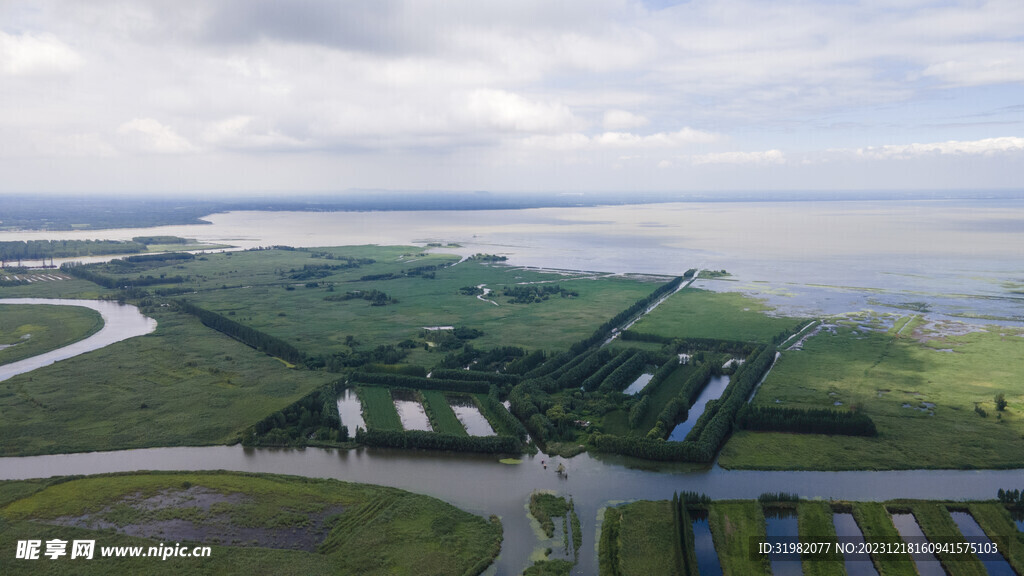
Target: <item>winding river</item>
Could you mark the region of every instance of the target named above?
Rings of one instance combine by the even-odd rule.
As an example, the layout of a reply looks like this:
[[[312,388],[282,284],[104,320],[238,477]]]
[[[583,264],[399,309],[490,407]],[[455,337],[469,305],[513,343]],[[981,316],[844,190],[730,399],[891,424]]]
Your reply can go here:
[[[157,324],[155,320],[143,315],[137,307],[108,301],[76,299],[12,298],[2,298],[0,304],[56,305],[85,307],[100,312],[104,325],[100,330],[88,337],[61,348],[5,365],[0,366],[0,381],[88,352],[99,349],[119,341],[153,332]]]
[[[300,475],[391,486],[434,496],[479,515],[500,515],[505,529],[502,552],[491,574],[517,574],[526,567],[530,553],[539,545],[523,509],[531,491],[545,489],[574,498],[585,540],[575,574],[597,573],[596,539],[601,509],[615,501],[638,499],[669,499],[675,491],[703,492],[716,499],[755,498],[763,492],[790,492],[809,498],[876,500],[899,498],[991,499],[999,488],[1019,485],[1023,470],[932,470],[816,472],[775,472],[732,470],[646,463],[619,457],[583,454],[567,460],[541,454],[523,457],[521,464],[503,464],[491,456],[365,448],[347,451],[326,449],[250,449],[233,446],[146,449],[8,458],[0,458],[0,479],[25,479],[62,475],[153,470],[225,470]],[[93,336],[58,350],[1,367],[0,378],[6,378],[137,335],[152,332],[157,324],[133,307],[87,300],[1,299],[0,303],[83,305],[99,311],[106,325]],[[562,462],[568,473],[563,480],[553,470]]]

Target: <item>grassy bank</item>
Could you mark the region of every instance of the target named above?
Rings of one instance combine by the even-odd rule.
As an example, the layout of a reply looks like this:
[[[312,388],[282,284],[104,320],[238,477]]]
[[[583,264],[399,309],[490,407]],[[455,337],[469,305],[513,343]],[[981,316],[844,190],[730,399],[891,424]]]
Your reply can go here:
[[[64,571],[80,574],[140,573],[155,574],[373,574],[422,575],[477,574],[489,565],[500,549],[501,525],[470,514],[434,498],[378,486],[293,477],[223,473],[152,473],[90,477],[55,484],[0,508],[0,547],[13,550],[18,539],[96,539],[97,552],[94,560],[48,559],[5,563],[6,574],[47,574]],[[212,546],[210,558],[172,558],[162,561],[149,558],[100,558],[100,546],[154,546],[166,541]],[[7,493],[6,483],[0,485],[0,494]],[[109,528],[96,530],[100,522]]]
[[[797,318],[776,317],[765,314],[771,310],[759,300],[737,293],[722,293],[691,288],[687,288],[673,295],[633,326],[631,330],[638,333],[651,334],[672,338],[704,338],[765,343],[770,342],[779,332],[790,330],[799,322]]]
[[[0,365],[18,361],[62,347],[85,338],[101,329],[104,324],[99,313],[89,308],[66,306],[40,305],[0,304],[0,346],[11,346],[0,349]]]
[[[1012,468],[1024,466],[1024,452],[1015,449],[1024,433],[1024,397],[1018,385],[1024,374],[1024,365],[1010,360],[1024,355],[1024,341],[1018,328],[994,327],[959,335],[950,333],[963,325],[924,325],[915,320],[899,334],[875,323],[873,331],[863,327],[873,321],[863,317],[839,323],[807,340],[802,351],[785,351],[756,397],[754,403],[801,408],[858,409],[873,419],[879,431],[877,438],[799,434],[736,432],[723,450],[719,463],[727,468],[800,469]],[[1005,411],[997,411],[993,399],[1002,392],[1009,403]]]
[[[328,374],[287,369],[281,362],[203,326],[193,317],[158,308],[149,313],[159,322],[155,333],[134,338],[0,382],[0,450],[4,456],[168,446],[232,443],[244,428],[281,409],[330,379]]]

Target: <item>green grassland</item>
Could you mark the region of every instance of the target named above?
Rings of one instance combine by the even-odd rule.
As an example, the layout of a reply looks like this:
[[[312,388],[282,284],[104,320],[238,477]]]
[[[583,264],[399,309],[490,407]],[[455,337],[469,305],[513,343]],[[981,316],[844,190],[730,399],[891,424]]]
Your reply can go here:
[[[97,552],[93,560],[48,559],[5,562],[4,574],[104,574],[123,573],[172,574],[367,574],[422,575],[477,574],[493,561],[501,545],[501,524],[480,518],[433,498],[384,487],[335,481],[281,476],[228,473],[145,473],[141,474],[93,476],[54,484],[0,508],[0,548],[14,550],[17,539],[96,539]],[[150,558],[99,558],[99,546],[156,546],[166,539],[124,536],[125,526],[157,526],[170,522],[207,531],[207,541],[191,540],[190,545],[211,545],[213,550],[209,558],[171,558],[162,561]],[[86,516],[114,526],[103,530],[57,525],[61,520]],[[285,549],[279,544],[298,535],[307,535],[313,549]],[[236,542],[232,535],[244,530],[248,538],[260,539]],[[6,483],[0,485],[0,494],[8,494]]]
[[[1019,449],[1024,430],[1024,394],[1021,390],[1022,364],[1015,360],[1024,357],[1024,332],[1017,328],[995,327],[959,335],[947,335],[917,320],[897,323],[895,329],[864,330],[856,324],[866,321],[863,317],[856,322],[839,322],[833,332],[823,330],[806,341],[802,350],[785,351],[753,401],[757,403],[802,408],[835,408],[834,401],[864,412],[873,419],[880,433],[877,437],[835,436],[738,431],[722,450],[719,464],[729,468],[803,469],[1005,468],[1024,467],[1024,452]],[[996,411],[993,399],[997,393],[1004,393],[1009,406],[1002,412]],[[974,409],[976,405],[987,415],[983,416]]]
[[[833,513],[828,503],[823,501],[802,501],[797,504],[798,518],[798,534],[801,542],[837,542],[837,537],[833,520]],[[846,572],[844,567],[842,554],[834,548],[825,553],[821,554],[816,558],[810,559],[805,556],[802,563],[803,576],[844,576]]]
[[[157,307],[147,312],[159,322],[155,333],[130,339],[0,382],[0,450],[4,456],[165,446],[218,444],[234,442],[244,428],[284,407],[331,379],[329,374],[287,369],[281,362],[201,325],[195,318]]]
[[[852,513],[867,543],[882,543],[897,544],[902,542],[901,536],[893,524],[883,503],[873,502],[858,502],[853,504]],[[872,560],[881,575],[890,576],[915,576],[917,572],[913,559],[907,554],[872,554]]]
[[[423,398],[424,409],[430,420],[432,428],[435,432],[460,436],[468,436],[466,429],[458,419],[450,405],[443,391],[433,390],[425,390],[420,392]]]
[[[82,339],[96,332],[104,325],[99,313],[91,309],[80,307],[41,305],[8,305],[0,304],[0,345],[11,345],[11,347],[0,349],[0,365],[6,364],[53,350]]]
[[[675,573],[676,565],[672,551],[675,545],[672,509],[669,501],[640,501],[616,508],[621,513],[617,545],[619,564],[619,572],[622,576],[669,575]]]
[[[799,322],[798,318],[771,316],[765,313],[772,311],[762,301],[738,293],[716,292],[692,288],[685,288],[670,297],[652,312],[632,326],[631,330],[638,333],[651,334],[672,338],[705,338],[766,343],[781,332],[791,331]]]
[[[403,430],[400,417],[394,404],[390,389],[381,387],[367,387],[356,388],[362,407],[362,415],[366,424],[370,428],[385,430]]]
[[[420,266],[439,266],[459,261],[457,255],[425,254],[417,247],[356,246],[335,248],[316,248],[305,251],[272,250],[211,254],[150,270],[144,273],[189,276],[191,280],[174,288],[194,288],[197,293],[180,296],[200,306],[229,316],[234,320],[280,338],[312,355],[351,351],[345,337],[353,336],[361,349],[413,339],[422,345],[421,335],[425,326],[469,326],[485,333],[472,344],[478,348],[512,345],[528,348],[563,349],[587,335],[615,313],[650,293],[662,280],[616,276],[595,278],[593,274],[562,275],[470,260],[433,271],[434,278],[417,275],[381,280],[359,281],[364,276],[400,273]],[[503,287],[525,282],[554,282],[580,294],[576,297],[551,296],[549,300],[533,304],[514,304],[499,294]],[[347,269],[333,270],[326,277],[291,280],[291,270],[301,271],[305,265],[335,265],[342,261],[313,256],[320,252],[356,258],[372,258],[377,262]],[[356,291],[380,290],[398,302],[376,307],[366,300],[324,301],[325,297]],[[460,293],[460,288],[484,284],[495,292],[486,297],[499,305]],[[421,366],[435,363],[440,359],[424,352],[410,359]]]
[[[767,556],[750,557],[748,548],[750,541],[766,541],[765,520],[761,504],[755,501],[717,501],[712,503],[709,509],[709,523],[714,544],[725,576],[749,576],[770,574],[770,564]]]

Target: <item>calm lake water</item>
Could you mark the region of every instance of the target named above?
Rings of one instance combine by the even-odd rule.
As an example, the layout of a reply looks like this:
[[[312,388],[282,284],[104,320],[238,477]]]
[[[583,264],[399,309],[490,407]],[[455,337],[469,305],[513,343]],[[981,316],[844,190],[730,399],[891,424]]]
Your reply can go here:
[[[697,286],[760,293],[789,312],[828,313],[915,302],[927,302],[935,314],[977,314],[1024,320],[1024,269],[1024,200],[974,201],[890,201],[677,203],[625,206],[482,211],[376,212],[234,212],[207,216],[212,225],[169,226],[140,229],[58,232],[0,232],[0,240],[59,239],[127,239],[140,235],[170,234],[243,247],[278,244],[313,246],[455,242],[462,247],[441,249],[466,255],[481,251],[508,255],[510,264],[598,271],[679,274],[691,267],[730,270],[735,281],[698,281]]]
[[[694,426],[704,411],[708,402],[714,399],[718,399],[727,387],[730,380],[730,376],[724,375],[722,376],[713,376],[692,405],[689,410],[687,420],[675,426],[669,436],[669,441],[683,441]]]

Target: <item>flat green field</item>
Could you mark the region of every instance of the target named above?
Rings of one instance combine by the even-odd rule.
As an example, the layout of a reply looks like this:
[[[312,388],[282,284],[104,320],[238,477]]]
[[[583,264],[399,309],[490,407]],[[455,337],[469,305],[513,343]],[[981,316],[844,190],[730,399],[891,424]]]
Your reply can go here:
[[[91,282],[74,278],[57,281],[36,282],[15,286],[0,287],[0,298],[73,298],[96,299],[103,295],[111,293],[111,291]]]
[[[149,473],[95,476],[53,484],[29,496],[28,483],[0,483],[0,502],[7,500],[8,484],[18,499],[0,509],[0,547],[14,551],[18,539],[95,539],[96,549],[93,560],[63,558],[4,562],[4,574],[129,574],[353,574],[424,575],[475,574],[493,561],[501,545],[501,526],[433,498],[379,486],[283,476],[228,473]],[[128,546],[157,547],[167,542],[212,547],[208,558],[101,558],[101,547]]]
[[[513,345],[531,349],[562,349],[588,335],[602,323],[669,279],[583,274],[562,275],[471,260],[416,275],[361,281],[362,277],[395,274],[425,266],[438,266],[459,261],[457,255],[423,254],[420,248],[404,246],[356,246],[333,248],[313,248],[308,251],[270,250],[213,254],[149,270],[143,273],[191,276],[189,283],[169,285],[177,289],[193,288],[198,292],[180,297],[286,341],[308,353],[316,355],[350,351],[346,339],[351,335],[361,350],[411,339],[419,342],[425,326],[465,326],[484,331],[482,336],[471,342],[478,348]],[[537,286],[558,285],[579,295],[574,297],[550,296],[548,300],[529,304],[512,304],[509,297],[498,295],[505,286],[544,281]],[[372,258],[376,263],[327,271],[327,276],[301,278],[304,266],[335,266],[345,262],[339,257]],[[359,298],[341,301],[324,300],[354,291],[379,290],[397,302],[378,306]],[[483,300],[460,293],[461,288],[482,285],[494,291]],[[416,358],[413,363],[427,365],[440,359]],[[318,253],[334,255],[335,259],[313,256]],[[127,279],[140,273],[123,274]]]
[[[621,515],[618,546],[619,567],[621,576],[669,575],[675,573],[676,565],[672,552],[675,548],[673,518],[670,501],[640,501],[619,507]]]
[[[792,332],[801,322],[799,318],[769,316],[770,309],[758,300],[739,293],[710,291],[692,288],[686,288],[674,294],[631,328],[635,332],[675,338],[705,338],[766,343],[781,332]]]
[[[770,574],[770,564],[767,556],[751,557],[748,548],[750,541],[766,541],[766,525],[761,503],[754,501],[716,501],[711,504],[709,511],[709,523],[714,543],[724,574],[728,576],[766,575]]]
[[[357,388],[358,393],[362,407],[362,414],[368,428],[384,430],[403,430],[400,417],[394,404],[390,389],[381,387],[371,387],[367,386]]]
[[[808,339],[801,350],[785,351],[753,401],[757,403],[804,408],[859,409],[872,418],[880,433],[874,438],[741,431],[733,435],[721,453],[719,464],[729,468],[801,469],[1013,468],[1024,466],[1024,451],[1020,450],[1024,427],[1024,393],[1020,387],[1024,366],[1017,359],[1024,357],[1024,330],[999,326],[957,335],[948,333],[965,325],[922,325],[917,319],[897,335],[901,322],[893,329],[864,330],[863,323],[871,321],[862,317],[856,322],[840,322]],[[995,410],[994,396],[1004,394],[1009,406],[1002,412]]]
[[[98,331],[104,325],[99,312],[82,307],[43,305],[28,305],[0,304],[0,365],[6,364],[53,350],[82,339]]]
[[[0,451],[4,456],[168,446],[233,443],[244,428],[281,409],[332,378],[330,374],[288,369],[279,361],[205,327],[193,317],[157,308],[150,313],[159,322],[155,333],[134,338],[0,382]]]

